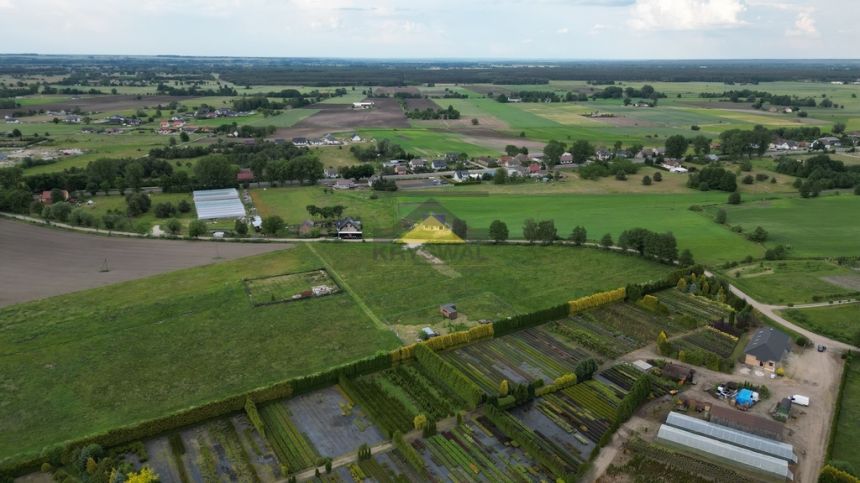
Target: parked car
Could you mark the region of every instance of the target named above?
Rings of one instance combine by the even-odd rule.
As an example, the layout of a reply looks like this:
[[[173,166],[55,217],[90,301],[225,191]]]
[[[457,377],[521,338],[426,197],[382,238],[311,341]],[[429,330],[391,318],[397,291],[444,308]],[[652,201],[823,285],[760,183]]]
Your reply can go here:
[[[817,351],[820,352],[825,352],[826,350],[826,346],[819,344],[817,347]]]

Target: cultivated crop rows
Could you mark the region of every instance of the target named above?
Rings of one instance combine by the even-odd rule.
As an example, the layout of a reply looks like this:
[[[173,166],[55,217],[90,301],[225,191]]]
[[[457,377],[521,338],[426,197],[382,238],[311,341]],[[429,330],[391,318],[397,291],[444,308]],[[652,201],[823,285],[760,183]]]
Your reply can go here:
[[[697,296],[684,293],[676,289],[670,289],[659,292],[657,295],[661,303],[667,306],[673,312],[683,313],[705,321],[711,321],[720,319],[728,316],[728,308],[723,305],[704,297]]]
[[[577,362],[589,358],[590,354],[580,348],[563,342],[542,329],[530,329],[503,337],[474,344],[443,354],[445,359],[463,372],[489,394],[495,394],[498,390],[500,381],[507,380],[513,384],[524,384],[540,379],[548,382],[564,374],[573,372]]]
[[[706,330],[698,331],[683,337],[678,342],[684,345],[689,345],[705,351],[711,352],[723,358],[729,358],[732,354],[738,342],[738,339],[728,334],[715,330]]]
[[[310,467],[314,464],[319,456],[311,444],[292,422],[290,411],[284,403],[276,402],[259,407],[259,413],[264,422],[267,429],[267,437],[277,457],[291,472]]]

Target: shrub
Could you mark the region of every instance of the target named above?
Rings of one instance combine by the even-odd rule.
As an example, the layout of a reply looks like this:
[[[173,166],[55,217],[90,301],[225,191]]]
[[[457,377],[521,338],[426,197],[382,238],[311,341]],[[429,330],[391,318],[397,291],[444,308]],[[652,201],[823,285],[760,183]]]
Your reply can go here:
[[[718,210],[715,217],[715,222],[719,224],[725,224],[727,221],[727,213],[725,209],[718,209]]]
[[[802,335],[798,335],[796,339],[797,346],[804,347],[810,346],[811,342],[806,336]]]
[[[176,207],[171,203],[169,202],[157,203],[153,209],[154,214],[158,218],[168,218],[175,215],[177,211]]]
[[[206,224],[203,220],[193,220],[189,225],[189,236],[194,237],[202,236],[208,232],[208,228]]]
[[[178,211],[182,213],[187,213],[191,211],[191,207],[190,203],[186,200],[182,199],[184,200],[180,200],[177,206]]]
[[[181,232],[182,226],[181,222],[175,218],[171,218],[165,222],[164,227],[167,232],[171,235],[177,235]]]
[[[737,205],[741,203],[741,196],[739,192],[735,191],[730,194],[728,198],[728,203],[730,204]]]
[[[658,171],[654,173],[653,177],[653,181],[657,182],[661,182],[662,180],[662,176],[661,172]]]
[[[138,216],[149,211],[151,204],[151,200],[148,194],[140,192],[142,193],[131,193],[126,196],[127,212],[128,216],[133,217]]]

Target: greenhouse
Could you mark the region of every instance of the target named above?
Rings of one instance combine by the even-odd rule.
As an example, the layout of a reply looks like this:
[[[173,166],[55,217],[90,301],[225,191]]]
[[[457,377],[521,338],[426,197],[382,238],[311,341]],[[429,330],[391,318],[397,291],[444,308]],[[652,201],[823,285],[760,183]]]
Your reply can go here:
[[[217,219],[235,219],[242,218],[246,215],[244,204],[240,201],[238,191],[233,188],[228,189],[200,190],[192,192],[198,219],[204,220]]]
[[[797,459],[792,445],[761,437],[753,434],[723,426],[674,412],[671,412],[665,421],[668,425],[739,446],[796,463]]]
[[[763,454],[728,443],[663,424],[658,431],[657,440],[688,448],[699,452],[706,453],[738,465],[783,478],[793,480],[793,475],[786,460]]]

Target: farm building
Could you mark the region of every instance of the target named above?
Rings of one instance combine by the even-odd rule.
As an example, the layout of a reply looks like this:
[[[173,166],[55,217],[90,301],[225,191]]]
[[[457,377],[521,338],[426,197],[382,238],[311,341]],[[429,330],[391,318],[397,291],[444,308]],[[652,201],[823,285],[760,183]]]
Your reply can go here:
[[[753,336],[744,351],[745,355],[745,363],[748,365],[762,367],[767,370],[773,372],[778,368],[785,354],[789,351],[790,341],[788,335],[771,327],[767,327],[758,330]]]
[[[677,381],[681,384],[693,383],[695,370],[687,367],[671,363],[667,363],[660,369],[663,376],[669,379]]]
[[[721,406],[716,404],[711,408],[710,419],[711,422],[724,426],[752,433],[767,438],[779,441],[783,441],[783,424],[779,422],[746,412],[739,411],[733,408]]]
[[[52,204],[52,190],[46,190],[41,193],[40,197],[40,201],[44,204]],[[59,190],[63,200],[66,201],[68,200],[70,196],[67,190]]]
[[[254,174],[250,168],[241,168],[237,174],[237,182],[241,183],[244,182],[250,182],[254,181]]]
[[[454,320],[458,317],[458,313],[455,305],[450,303],[446,304],[440,306],[440,312],[442,316],[448,319]]]
[[[672,426],[663,423],[660,428],[657,435],[658,440],[714,456],[723,460],[767,474],[793,480],[793,475],[789,468],[789,464],[787,460],[775,457],[722,441]]]
[[[232,188],[227,189],[201,190],[193,191],[193,197],[198,218],[202,220],[221,219],[237,219],[246,217],[245,208],[239,198],[238,190]]]
[[[354,102],[352,103],[353,109],[369,109],[373,107],[374,106],[374,102],[368,101],[363,101],[361,102]]]
[[[341,239],[361,239],[363,236],[361,222],[348,217],[342,220],[336,221],[335,225],[337,232],[337,237]]]
[[[681,429],[742,447],[792,462],[796,464],[797,458],[792,445],[756,435],[743,431],[723,426],[674,412],[670,412],[665,424]]]

